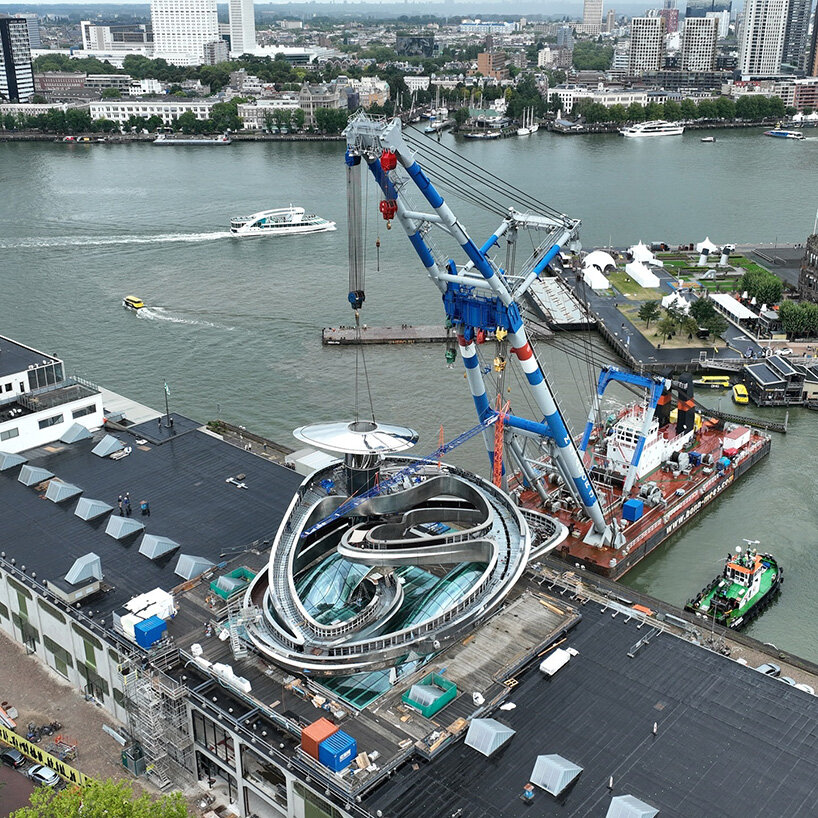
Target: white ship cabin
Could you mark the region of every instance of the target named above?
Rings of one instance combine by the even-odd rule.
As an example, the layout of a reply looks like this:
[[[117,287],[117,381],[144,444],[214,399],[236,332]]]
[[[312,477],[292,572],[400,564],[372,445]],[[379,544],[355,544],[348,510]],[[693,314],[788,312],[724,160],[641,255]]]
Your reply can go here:
[[[749,589],[749,596],[756,594],[760,588],[763,571],[763,565],[762,558],[754,551],[743,556],[738,552],[736,557],[726,563],[724,574],[727,580]]]
[[[627,473],[639,440],[646,408],[642,405],[634,405],[625,409],[607,433],[605,455],[611,469],[623,475]],[[694,434],[693,429],[682,435],[676,435],[675,424],[669,424],[660,431],[658,420],[654,417],[650,425],[637,469],[637,478],[640,479],[653,471],[669,458],[672,453],[680,451],[691,442]]]
[[[75,423],[91,431],[100,428],[103,422],[102,396],[97,388],[66,379],[63,361],[0,335],[0,453],[16,453],[53,442],[61,438]]]

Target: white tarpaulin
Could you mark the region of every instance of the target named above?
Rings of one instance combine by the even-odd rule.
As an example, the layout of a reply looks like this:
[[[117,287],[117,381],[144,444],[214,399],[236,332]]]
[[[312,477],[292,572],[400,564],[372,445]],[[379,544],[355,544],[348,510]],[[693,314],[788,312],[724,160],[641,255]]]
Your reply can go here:
[[[655,288],[660,286],[660,279],[643,263],[639,261],[634,261],[627,264],[625,268],[626,273],[638,284],[642,287],[647,288]]]
[[[705,240],[697,244],[696,247],[697,252],[701,253],[705,250],[709,253],[715,253],[719,251],[719,247],[712,242],[707,236]]]
[[[718,304],[721,308],[732,316],[735,320],[755,319],[759,317],[731,295],[726,293],[711,293],[710,298]]]
[[[664,266],[663,262],[659,261],[648,247],[641,241],[636,245],[630,247],[628,251],[635,261],[662,267]]]
[[[610,254],[601,250],[595,250],[588,254],[583,261],[583,268],[595,267],[600,271],[604,273],[607,269],[616,267],[616,262]]]
[[[594,290],[606,290],[610,288],[610,283],[607,277],[595,267],[586,267],[583,272],[583,282]]]
[[[688,315],[690,308],[690,303],[682,296],[678,292],[674,292],[662,298],[661,305],[664,308],[669,308],[678,310]]]

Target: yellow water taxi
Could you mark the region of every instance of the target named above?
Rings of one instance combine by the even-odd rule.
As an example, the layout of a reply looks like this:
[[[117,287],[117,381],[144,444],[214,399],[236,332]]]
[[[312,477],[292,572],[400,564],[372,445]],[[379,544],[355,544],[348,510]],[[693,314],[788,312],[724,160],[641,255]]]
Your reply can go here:
[[[138,311],[146,306],[143,301],[139,298],[135,296],[130,295],[123,298],[123,306],[134,311]]]
[[[732,395],[733,401],[737,404],[749,404],[749,396],[746,387],[742,384],[735,384],[732,389]]]

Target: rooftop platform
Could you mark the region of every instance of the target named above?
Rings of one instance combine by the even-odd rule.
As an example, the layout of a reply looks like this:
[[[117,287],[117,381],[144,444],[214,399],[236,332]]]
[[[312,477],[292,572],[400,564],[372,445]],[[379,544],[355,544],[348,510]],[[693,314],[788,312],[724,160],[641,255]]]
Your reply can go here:
[[[249,695],[230,690],[226,695],[224,685],[190,662],[170,674],[193,690],[206,708],[216,707],[223,718],[241,724],[243,712],[251,712],[269,734],[264,739],[274,753],[281,753],[315,779],[325,776],[333,788],[355,795],[377,784],[387,771],[416,753],[427,758],[434,757],[462,735],[469,717],[501,701],[508,693],[521,664],[535,662],[546,647],[562,637],[580,618],[576,608],[564,601],[550,599],[538,591],[521,591],[486,625],[403,678],[370,706],[357,710],[340,699],[315,676],[295,678],[252,653],[242,660],[233,657],[229,640],[218,639],[218,625],[211,636],[205,636],[204,622],[224,620],[225,610],[210,610],[205,602],[206,588],[200,585],[180,597],[179,612],[169,626],[169,633],[184,652],[195,642],[201,644],[205,660],[230,664],[235,672],[253,685]],[[301,729],[322,716],[330,719],[356,738],[358,750],[377,760],[373,770],[348,771],[338,778],[296,749]],[[400,701],[402,694],[432,670],[458,685],[458,697],[429,719]],[[240,563],[255,571],[267,565],[261,555],[254,554]],[[472,695],[478,691],[486,702],[478,706]],[[255,735],[260,749],[264,749],[261,735]],[[325,701],[328,710],[318,709]]]
[[[41,352],[31,347],[26,346],[6,337],[0,336],[0,377],[10,376],[26,370],[31,366],[37,366],[47,363],[57,363],[59,359]]]
[[[293,471],[231,445],[198,428],[194,421],[177,416],[173,429],[164,429],[161,442],[137,444],[139,425],[133,431],[111,430],[132,452],[119,460],[97,457],[90,452],[107,432],[103,429],[88,439],[69,444],[57,442],[24,452],[30,466],[44,468],[64,482],[80,487],[82,494],[64,503],[43,502],[45,485],[27,487],[18,481],[19,466],[0,473],[0,506],[7,559],[16,558],[17,568],[25,564],[28,577],[36,572],[37,583],[63,578],[77,558],[92,551],[100,556],[106,592],[89,599],[84,606],[104,617],[134,596],[155,588],[170,590],[184,581],[174,571],[180,553],[193,554],[218,564],[252,548],[266,548],[301,478]],[[181,547],[155,560],[140,554],[141,532],[119,541],[105,533],[110,514],[86,521],[73,514],[80,497],[101,500],[114,508],[111,514],[118,516],[117,498],[129,493],[133,519],[145,525],[145,532],[173,539]],[[139,504],[143,498],[150,502],[151,516],[140,516]],[[147,431],[157,438],[156,424],[147,423]],[[225,480],[239,476],[244,489]]]
[[[818,757],[814,749],[818,732],[818,698],[666,633],[658,633],[631,658],[635,644],[648,633],[649,624],[637,629],[640,620],[590,602],[582,607],[583,618],[564,643],[580,652],[549,680],[534,667],[521,677],[507,699],[518,707],[494,715],[518,732],[489,759],[459,742],[435,760],[415,768],[405,765],[363,801],[373,816],[379,810],[392,818],[462,815],[472,818],[511,818],[538,815],[603,818],[614,795],[631,794],[658,809],[660,816],[678,818],[721,815],[748,818],[773,815],[812,816],[818,796]],[[538,755],[556,753],[583,768],[578,780],[558,799],[536,788],[533,809],[520,799]]]

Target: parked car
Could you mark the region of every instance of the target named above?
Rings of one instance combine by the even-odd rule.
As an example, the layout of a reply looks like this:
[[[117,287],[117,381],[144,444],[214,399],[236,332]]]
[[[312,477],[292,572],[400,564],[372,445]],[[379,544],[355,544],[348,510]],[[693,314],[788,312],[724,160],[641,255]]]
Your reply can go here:
[[[24,765],[26,760],[20,751],[11,747],[4,747],[0,752],[0,762],[1,762],[14,768],[18,768]]]
[[[793,350],[788,347],[784,347],[775,351],[775,355],[776,354],[780,356],[789,356],[793,354]]]
[[[53,770],[45,765],[34,765],[26,771],[26,775],[36,784],[51,787],[56,786],[60,781],[59,775]]]
[[[780,678],[779,676],[779,681],[786,683],[786,684],[791,686],[795,686],[796,683],[795,680],[790,677],[785,676],[781,676]]]
[[[780,667],[774,663],[768,662],[769,663],[764,663],[755,668],[758,671],[766,675],[774,677],[778,677],[781,671]]]

